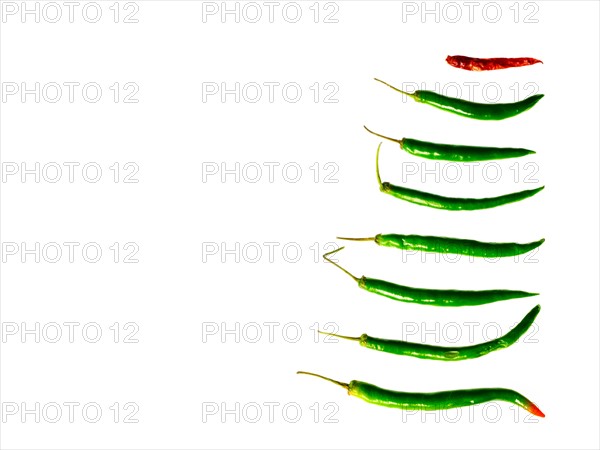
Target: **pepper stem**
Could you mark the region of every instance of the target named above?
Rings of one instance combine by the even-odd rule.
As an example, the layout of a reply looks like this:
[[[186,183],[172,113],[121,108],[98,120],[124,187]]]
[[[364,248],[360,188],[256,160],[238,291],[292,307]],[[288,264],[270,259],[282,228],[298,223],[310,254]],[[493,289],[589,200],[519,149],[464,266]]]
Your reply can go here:
[[[359,282],[359,278],[353,275],[348,271],[335,262],[328,258],[328,256],[336,253],[344,249],[346,247],[341,247],[337,249],[327,253],[323,255],[324,260],[325,260],[330,263],[331,263],[338,268],[351,277],[357,282]]]
[[[378,182],[380,188],[381,190],[383,186],[382,183],[379,170],[379,158],[380,148],[382,144],[383,143],[380,143],[377,150],[376,157],[376,174]]]
[[[416,98],[416,95],[413,93],[408,93],[393,86],[389,84],[388,83],[376,78],[374,78],[375,80],[391,88],[396,91],[413,98]]]
[[[356,341],[360,341],[360,337],[351,337],[339,335],[332,333],[325,332],[318,330],[318,333],[326,335],[331,336],[342,339]]]
[[[352,241],[374,241],[377,239],[374,237],[358,238],[340,237],[336,237],[336,239]]]
[[[398,143],[402,145],[402,140],[398,139],[396,139],[382,135],[378,133],[374,132],[367,127],[365,126],[363,126],[368,132],[374,135],[390,141]]]
[[[299,371],[298,370],[297,374],[302,374],[309,375],[323,379],[338,385],[348,390],[349,390],[349,384],[337,381],[324,376],[309,372]]]

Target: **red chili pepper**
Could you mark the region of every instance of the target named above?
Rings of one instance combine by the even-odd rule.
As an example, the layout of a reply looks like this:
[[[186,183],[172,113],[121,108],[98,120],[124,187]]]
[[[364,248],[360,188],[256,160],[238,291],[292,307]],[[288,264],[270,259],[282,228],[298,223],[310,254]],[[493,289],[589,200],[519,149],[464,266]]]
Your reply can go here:
[[[453,56],[448,56],[446,60],[448,64],[461,69],[473,71],[481,71],[494,70],[532,65],[538,63],[544,63],[540,60],[528,57],[516,58],[475,58],[464,56],[457,55]]]

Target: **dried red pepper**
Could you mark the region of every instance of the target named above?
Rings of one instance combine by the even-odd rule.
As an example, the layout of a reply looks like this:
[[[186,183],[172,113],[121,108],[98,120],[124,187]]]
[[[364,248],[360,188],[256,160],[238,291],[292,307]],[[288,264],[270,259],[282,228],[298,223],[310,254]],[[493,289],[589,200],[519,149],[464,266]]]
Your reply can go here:
[[[475,71],[481,71],[494,70],[532,65],[538,63],[544,63],[540,60],[528,57],[514,58],[475,58],[458,55],[453,56],[448,56],[446,60],[448,64],[454,67],[466,70]]]

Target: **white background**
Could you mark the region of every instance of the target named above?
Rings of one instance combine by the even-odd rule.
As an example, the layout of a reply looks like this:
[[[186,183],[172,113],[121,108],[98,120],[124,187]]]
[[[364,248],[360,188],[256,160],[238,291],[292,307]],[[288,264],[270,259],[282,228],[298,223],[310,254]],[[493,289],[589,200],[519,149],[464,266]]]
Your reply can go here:
[[[9,164],[98,163],[104,172],[97,184],[85,181],[78,170],[73,184],[64,176],[56,183],[13,174],[1,183],[1,242],[43,246],[50,242],[98,243],[104,252],[98,263],[85,262],[78,249],[72,264],[65,253],[58,263],[3,253],[1,286],[3,334],[0,360],[2,416],[0,446],[10,448],[598,448],[598,434],[598,45],[598,3],[590,2],[479,3],[470,21],[468,5],[436,3],[439,13],[421,16],[422,2],[339,2],[320,6],[316,24],[313,2],[301,2],[302,18],[293,24],[282,16],[282,2],[270,23],[264,3],[258,23],[203,15],[203,2],[137,1],[136,23],[123,23],[125,6],[115,24],[113,2],[100,2],[103,16],[96,24],[87,22],[78,8],[70,24],[66,5],[59,23],[35,22],[34,16],[4,15],[1,25],[1,81],[5,83],[99,83],[104,96],[94,104],[83,99],[78,89],[71,104],[66,94],[56,103],[17,94],[2,100],[0,141],[4,174]],[[417,233],[503,242],[547,241],[534,256],[499,261],[427,259],[366,243],[349,243],[337,259],[352,272],[418,287],[469,289],[509,288],[540,292],[541,296],[470,308],[437,308],[399,303],[361,291],[350,279],[318,257],[338,235],[369,236],[379,233]],[[362,130],[364,124],[386,135],[449,143],[531,148],[537,155],[498,162],[484,178],[480,167],[458,179],[406,176],[406,171],[432,162],[415,158],[388,141],[382,146],[381,171],[385,180],[449,196],[486,197],[546,185],[546,189],[528,201],[477,212],[443,212],[403,202],[378,192],[373,160],[379,140]],[[357,378],[389,389],[421,392],[482,387],[514,388],[538,404],[548,417],[536,421],[507,403],[426,416],[372,406],[323,381],[295,375],[296,370],[312,371],[347,382]],[[542,306],[534,335],[508,349],[471,361],[444,363],[371,352],[352,342],[315,343],[313,324],[335,323],[340,334],[377,336],[451,345],[481,342],[508,330],[539,302]],[[411,82],[477,101],[485,101],[483,86],[497,82],[503,103],[531,95],[530,85],[546,95],[534,109],[498,123],[469,120],[416,103],[372,80],[376,76],[397,85]],[[203,101],[203,83],[226,83],[230,89],[236,83],[299,83],[303,96],[295,104],[283,98],[279,87],[271,103],[266,89],[257,103],[214,95]],[[458,70],[444,63],[448,54],[483,56],[533,56],[545,62],[526,68],[479,73]],[[89,423],[78,408],[71,424],[66,406],[57,424],[35,415],[5,414],[11,403],[33,409],[37,401],[41,408],[53,402],[98,403],[104,415],[97,423]],[[203,163],[259,165],[265,169],[259,182],[210,175],[203,183]],[[19,334],[24,325],[33,329],[36,324],[80,322],[72,344],[65,335],[58,343]],[[115,183],[109,165],[136,163],[138,183]],[[112,84],[136,83],[135,103],[114,102]],[[111,324],[136,323],[138,343],[123,343],[125,329],[115,343]],[[202,254],[210,243],[249,250],[245,257]],[[98,323],[104,333],[98,343],[88,343],[80,334],[85,323]],[[240,417],[202,414],[209,404],[232,409],[239,403]],[[303,169],[299,182],[285,181],[280,168],[293,162]],[[238,328],[241,337],[202,334],[213,321],[220,330]],[[138,263],[122,263],[128,241],[139,245]],[[137,423],[124,423],[124,405],[135,402]],[[324,103],[325,83],[337,85],[336,103]],[[296,263],[280,251],[286,244],[303,252]],[[256,263],[249,262],[256,255],[248,243],[258,243],[264,251]],[[264,163],[279,163],[271,184]],[[281,411],[286,403],[300,408],[301,418],[294,423],[295,410]],[[253,323],[259,323],[262,337],[252,344]],[[117,241],[122,250],[115,264],[110,246]],[[264,242],[277,243],[272,262]],[[271,343],[265,322],[277,323]],[[260,405],[261,418],[254,424],[253,403]],[[117,422],[110,407],[117,402],[122,410]],[[21,327],[16,335],[6,333],[11,322]],[[267,402],[277,402],[271,424]],[[324,23],[326,13],[333,12],[336,23]],[[477,82],[471,97],[465,83]],[[452,175],[457,166],[438,166]],[[466,322],[476,322],[470,338]],[[495,97],[494,84],[485,95]],[[405,335],[415,325],[418,334]]]

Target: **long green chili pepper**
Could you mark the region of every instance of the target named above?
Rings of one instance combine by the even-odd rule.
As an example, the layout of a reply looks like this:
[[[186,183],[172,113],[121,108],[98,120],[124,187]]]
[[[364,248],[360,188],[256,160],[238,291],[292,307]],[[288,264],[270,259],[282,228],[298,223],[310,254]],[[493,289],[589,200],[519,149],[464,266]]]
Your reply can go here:
[[[438,209],[453,210],[476,210],[493,208],[499,206],[523,200],[532,196],[544,189],[544,186],[538,188],[511,193],[496,197],[482,198],[458,198],[446,197],[435,194],[394,185],[388,182],[382,182],[379,171],[379,157],[381,142],[377,148],[376,161],[376,172],[377,178],[381,192],[388,194],[400,199],[413,203]]]
[[[544,243],[546,239],[541,239],[537,241],[524,244],[516,243],[494,243],[482,242],[474,240],[432,236],[391,234],[378,234],[374,237],[360,238],[337,237],[337,239],[353,241],[372,241],[381,246],[392,247],[404,250],[411,250],[440,253],[446,253],[488,258],[505,257],[514,256],[526,253],[538,247]]]
[[[408,96],[418,102],[428,104],[437,108],[465,117],[482,120],[500,120],[515,116],[532,108],[545,95],[541,94],[533,95],[523,100],[513,103],[480,103],[472,102],[457,98],[445,96],[429,90],[417,90],[412,93],[408,93],[397,88],[379,79],[375,78],[375,80],[382,83],[398,92]]]
[[[444,144],[428,142],[410,138],[395,139],[374,132],[365,126],[364,127],[367,131],[374,135],[399,144],[401,149],[415,156],[436,160],[441,160],[463,162],[469,162],[506,159],[520,157],[536,153],[535,151],[519,148],[505,148],[473,146]]]
[[[331,382],[346,389],[348,394],[375,405],[408,410],[424,410],[428,411],[448,409],[468,406],[493,401],[503,401],[512,403],[539,417],[545,417],[544,413],[532,402],[516,391],[502,388],[485,388],[435,392],[431,393],[418,393],[387,390],[363,381],[353,380],[349,383],[344,383],[310,372],[298,371],[297,374],[311,375]]]
[[[341,270],[357,282],[359,287],[373,293],[387,297],[397,301],[436,306],[460,307],[461,306],[476,306],[506,300],[534,296],[539,294],[522,291],[508,290],[487,290],[479,291],[447,290],[427,289],[410,287],[396,284],[382,280],[367,277],[363,276],[359,278],[355,276],[335,262],[327,257],[340,251],[345,247],[341,247],[323,255],[323,258]]]
[[[537,305],[511,330],[505,335],[491,341],[469,346],[459,347],[449,347],[430,345],[397,340],[384,339],[373,337],[363,334],[359,337],[350,337],[319,331],[319,333],[347,340],[358,341],[360,345],[366,348],[399,355],[411,356],[423,359],[429,359],[445,361],[457,361],[477,358],[485,355],[491,352],[509,347],[517,341],[529,328],[533,323],[542,306]]]

